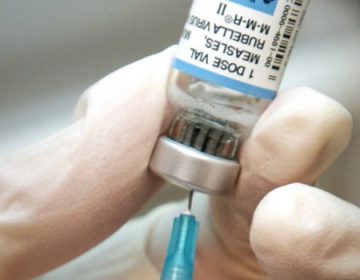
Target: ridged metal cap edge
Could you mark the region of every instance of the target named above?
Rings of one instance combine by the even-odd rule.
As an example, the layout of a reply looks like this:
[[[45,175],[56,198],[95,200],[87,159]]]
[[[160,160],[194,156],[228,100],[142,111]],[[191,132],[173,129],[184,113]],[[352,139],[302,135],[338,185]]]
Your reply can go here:
[[[238,161],[225,159],[207,154],[177,142],[164,136],[159,138],[158,142],[153,153],[150,163],[150,169],[158,175],[171,183],[184,188],[211,194],[227,194],[232,191],[237,179],[240,167]]]

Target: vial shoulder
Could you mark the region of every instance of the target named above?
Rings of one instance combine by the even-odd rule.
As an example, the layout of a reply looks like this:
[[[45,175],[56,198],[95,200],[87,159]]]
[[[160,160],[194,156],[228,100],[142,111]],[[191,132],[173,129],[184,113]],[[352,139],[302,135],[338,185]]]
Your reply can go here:
[[[250,96],[228,88],[216,85],[195,77],[189,75],[176,69],[172,69],[169,76],[167,89],[170,101],[176,108],[197,113],[198,114],[207,115],[211,116],[215,119],[231,122],[241,125],[241,127],[250,128],[254,125],[258,118],[270,104],[270,101]]]

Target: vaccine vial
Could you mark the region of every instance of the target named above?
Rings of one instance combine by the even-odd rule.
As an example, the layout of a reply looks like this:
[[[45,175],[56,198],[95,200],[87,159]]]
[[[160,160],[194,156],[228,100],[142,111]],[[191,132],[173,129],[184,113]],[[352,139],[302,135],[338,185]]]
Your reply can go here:
[[[250,132],[259,117],[276,96],[298,32],[310,0],[194,0],[180,40],[169,77],[168,96],[177,113],[166,136],[160,137],[150,163],[150,168],[156,173],[173,184],[192,190],[213,194],[227,194],[232,190],[238,175],[239,167],[236,157],[239,148]]]

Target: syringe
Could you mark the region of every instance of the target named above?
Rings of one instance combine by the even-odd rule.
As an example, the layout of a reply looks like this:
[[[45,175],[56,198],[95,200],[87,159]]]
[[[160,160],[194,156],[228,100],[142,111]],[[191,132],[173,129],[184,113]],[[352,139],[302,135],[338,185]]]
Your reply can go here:
[[[173,224],[168,250],[162,273],[161,280],[193,280],[194,262],[199,224],[191,211],[193,195],[193,191],[191,191],[189,196],[188,209],[178,217],[175,218]]]

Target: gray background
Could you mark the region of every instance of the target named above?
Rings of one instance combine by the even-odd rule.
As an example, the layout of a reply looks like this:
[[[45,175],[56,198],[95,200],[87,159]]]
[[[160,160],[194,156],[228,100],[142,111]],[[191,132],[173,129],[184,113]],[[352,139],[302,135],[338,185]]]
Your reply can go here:
[[[130,0],[80,1],[51,0],[5,1],[0,0],[0,155],[6,154],[40,139],[70,124],[72,110],[80,94],[90,85],[108,73],[130,62],[163,49],[177,42],[191,1],[187,0]],[[321,185],[340,196],[360,205],[360,190],[358,186],[360,179],[360,99],[359,81],[360,77],[360,0],[312,0],[306,20],[283,83],[283,88],[306,85],[323,92],[342,102],[352,113],[355,119],[355,131],[350,147],[321,180]],[[173,198],[183,193],[167,187],[151,203],[157,203]]]

